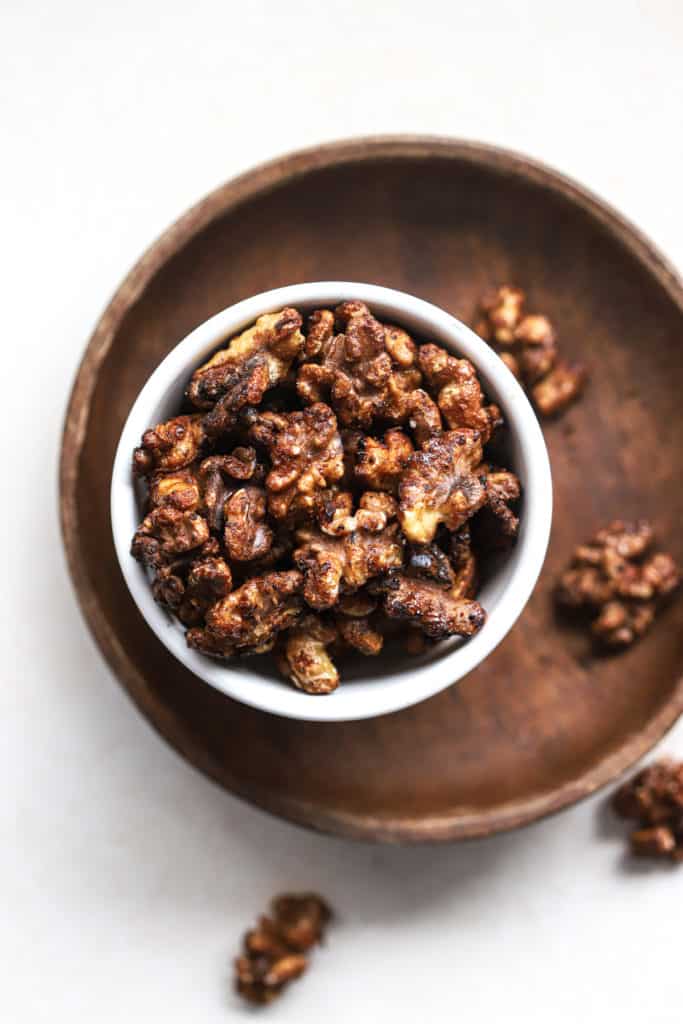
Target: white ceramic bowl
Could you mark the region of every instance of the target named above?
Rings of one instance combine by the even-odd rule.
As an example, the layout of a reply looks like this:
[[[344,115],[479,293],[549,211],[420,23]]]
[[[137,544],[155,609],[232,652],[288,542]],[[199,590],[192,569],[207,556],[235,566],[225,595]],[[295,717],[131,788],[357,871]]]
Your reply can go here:
[[[495,353],[464,324],[434,305],[402,292],[367,284],[343,282],[318,282],[288,286],[257,295],[227,308],[196,328],[169,353],[144,385],[127,418],[115,456],[111,489],[111,518],[116,551],[127,586],[146,622],[170,652],[199,678],[241,702],[278,715],[306,720],[329,721],[369,718],[410,706],[453,684],[481,663],[507,634],[525,606],[540,573],[548,543],[552,510],[552,488],[548,455],[538,421],[522,389]],[[342,666],[342,683],[332,695],[315,696],[300,692],[280,677],[269,655],[221,663],[186,647],[183,627],[154,601],[147,573],[130,555],[130,542],[141,517],[142,495],[131,474],[131,455],[145,429],[176,414],[191,373],[219,346],[262,314],[291,305],[306,313],[315,308],[329,307],[350,299],[363,300],[380,319],[406,327],[418,340],[437,342],[475,365],[489,397],[502,408],[507,427],[507,465],[521,478],[523,493],[519,539],[477,596],[489,614],[483,629],[467,642],[455,637],[442,642],[418,658],[383,653],[376,658],[355,657]]]

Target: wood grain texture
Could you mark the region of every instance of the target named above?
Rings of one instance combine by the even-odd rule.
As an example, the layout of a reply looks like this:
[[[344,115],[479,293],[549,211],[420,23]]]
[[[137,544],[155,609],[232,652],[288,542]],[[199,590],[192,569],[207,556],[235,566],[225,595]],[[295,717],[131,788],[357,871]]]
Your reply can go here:
[[[122,685],[161,734],[196,766],[234,793],[295,822],[347,836],[398,842],[455,840],[519,826],[568,805],[616,777],[647,751],[683,711],[683,601],[671,606],[645,641],[618,658],[590,658],[586,638],[556,620],[550,599],[553,582],[576,544],[612,515],[654,517],[664,545],[682,560],[683,493],[676,468],[683,446],[683,357],[683,287],[673,271],[641,235],[601,201],[553,171],[512,153],[447,139],[399,137],[343,142],[288,156],[231,181],[190,210],[156,242],[121,285],[89,342],[71,397],[65,424],[61,468],[61,517],[69,566],[86,620]],[[281,284],[324,279],[362,280],[410,291],[470,320],[478,296],[493,284],[511,280],[528,290],[531,309],[549,314],[558,326],[563,351],[590,364],[593,379],[583,400],[546,430],[555,482],[555,518],[548,560],[536,591],[520,622],[490,658],[464,681],[421,705],[380,719],[349,723],[319,724],[284,720],[241,706],[204,684],[173,660],[144,623],[129,597],[116,562],[110,531],[108,497],[113,452],[125,417],[143,382],[162,357],[194,326],[235,301]]]

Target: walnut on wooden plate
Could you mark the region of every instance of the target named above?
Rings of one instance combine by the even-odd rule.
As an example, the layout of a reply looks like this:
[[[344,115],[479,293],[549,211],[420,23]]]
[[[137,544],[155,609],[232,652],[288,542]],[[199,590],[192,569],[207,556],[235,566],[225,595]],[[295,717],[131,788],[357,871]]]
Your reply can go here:
[[[481,628],[487,615],[475,598],[487,518],[506,540],[514,539],[518,524],[519,481],[509,470],[490,466],[484,449],[502,421],[499,408],[487,401],[473,366],[429,341],[419,343],[400,325],[382,324],[362,302],[347,301],[333,310],[314,310],[307,318],[292,308],[261,316],[194,372],[185,395],[195,412],[185,412],[147,431],[134,454],[134,471],[147,489],[146,513],[132,541],[132,553],[148,569],[155,598],[187,628],[187,645],[208,656],[224,659],[271,652],[285,678],[308,694],[330,694],[340,683],[337,659],[348,653],[374,657],[400,633],[415,654],[426,644],[452,635],[471,636]],[[511,308],[495,316],[510,323],[511,339],[519,325]]]

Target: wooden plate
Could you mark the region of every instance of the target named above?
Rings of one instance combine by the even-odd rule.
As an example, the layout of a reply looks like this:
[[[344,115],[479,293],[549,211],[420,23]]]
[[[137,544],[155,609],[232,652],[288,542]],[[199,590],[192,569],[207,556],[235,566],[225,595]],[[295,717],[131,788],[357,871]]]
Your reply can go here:
[[[120,287],[88,344],[67,412],[61,464],[62,524],[69,565],[86,619],[108,661],[143,713],[187,759],[232,792],[290,820],[334,833],[385,841],[455,840],[514,827],[566,806],[611,780],[643,755],[683,711],[683,601],[671,605],[648,638],[622,656],[595,660],[588,655],[586,637],[555,621],[550,598],[553,581],[575,545],[611,516],[653,516],[665,546],[682,558],[683,493],[676,468],[683,445],[683,287],[667,263],[637,231],[595,197],[548,169],[506,151],[444,139],[400,137],[346,142],[291,155],[231,181],[190,210],[154,244]],[[499,649],[466,680],[420,706],[380,719],[331,725],[288,721],[243,707],[202,683],[175,662],[144,624],[125,588],[113,553],[107,495],[115,443],[135,395],[158,361],[195,325],[240,298],[287,283],[320,279],[369,281],[410,291],[469,319],[480,294],[493,284],[511,280],[529,290],[531,308],[552,316],[568,354],[590,363],[593,377],[584,399],[557,422],[546,426],[556,489],[555,520],[546,570],[522,619]]]

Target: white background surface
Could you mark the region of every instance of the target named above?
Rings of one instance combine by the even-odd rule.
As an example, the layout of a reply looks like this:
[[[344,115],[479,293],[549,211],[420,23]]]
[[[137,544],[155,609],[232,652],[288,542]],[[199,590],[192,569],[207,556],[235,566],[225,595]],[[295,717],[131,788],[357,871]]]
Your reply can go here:
[[[442,132],[507,145],[544,159],[608,197],[683,267],[683,205],[680,201],[683,7],[677,0],[461,2],[185,2],[3,1],[0,6],[0,191],[3,390],[3,570],[1,621],[5,666],[1,700],[0,909],[0,1017],[4,1022],[113,1021],[217,1022],[248,1017],[229,992],[229,964],[241,932],[275,890],[303,886],[321,889],[338,909],[341,920],[308,976],[265,1014],[275,1021],[426,1021],[674,1024],[683,1018],[680,914],[683,872],[624,870],[620,840],[610,833],[597,798],[527,831],[455,848],[383,849],[315,836],[267,817],[217,790],[166,748],[132,707],[104,665],[79,616],[63,563],[55,511],[57,442],[70,383],[89,332],[113,289],[144,248],[186,207],[229,176],[291,148],[348,135],[394,131]],[[662,745],[683,755],[681,726]]]

